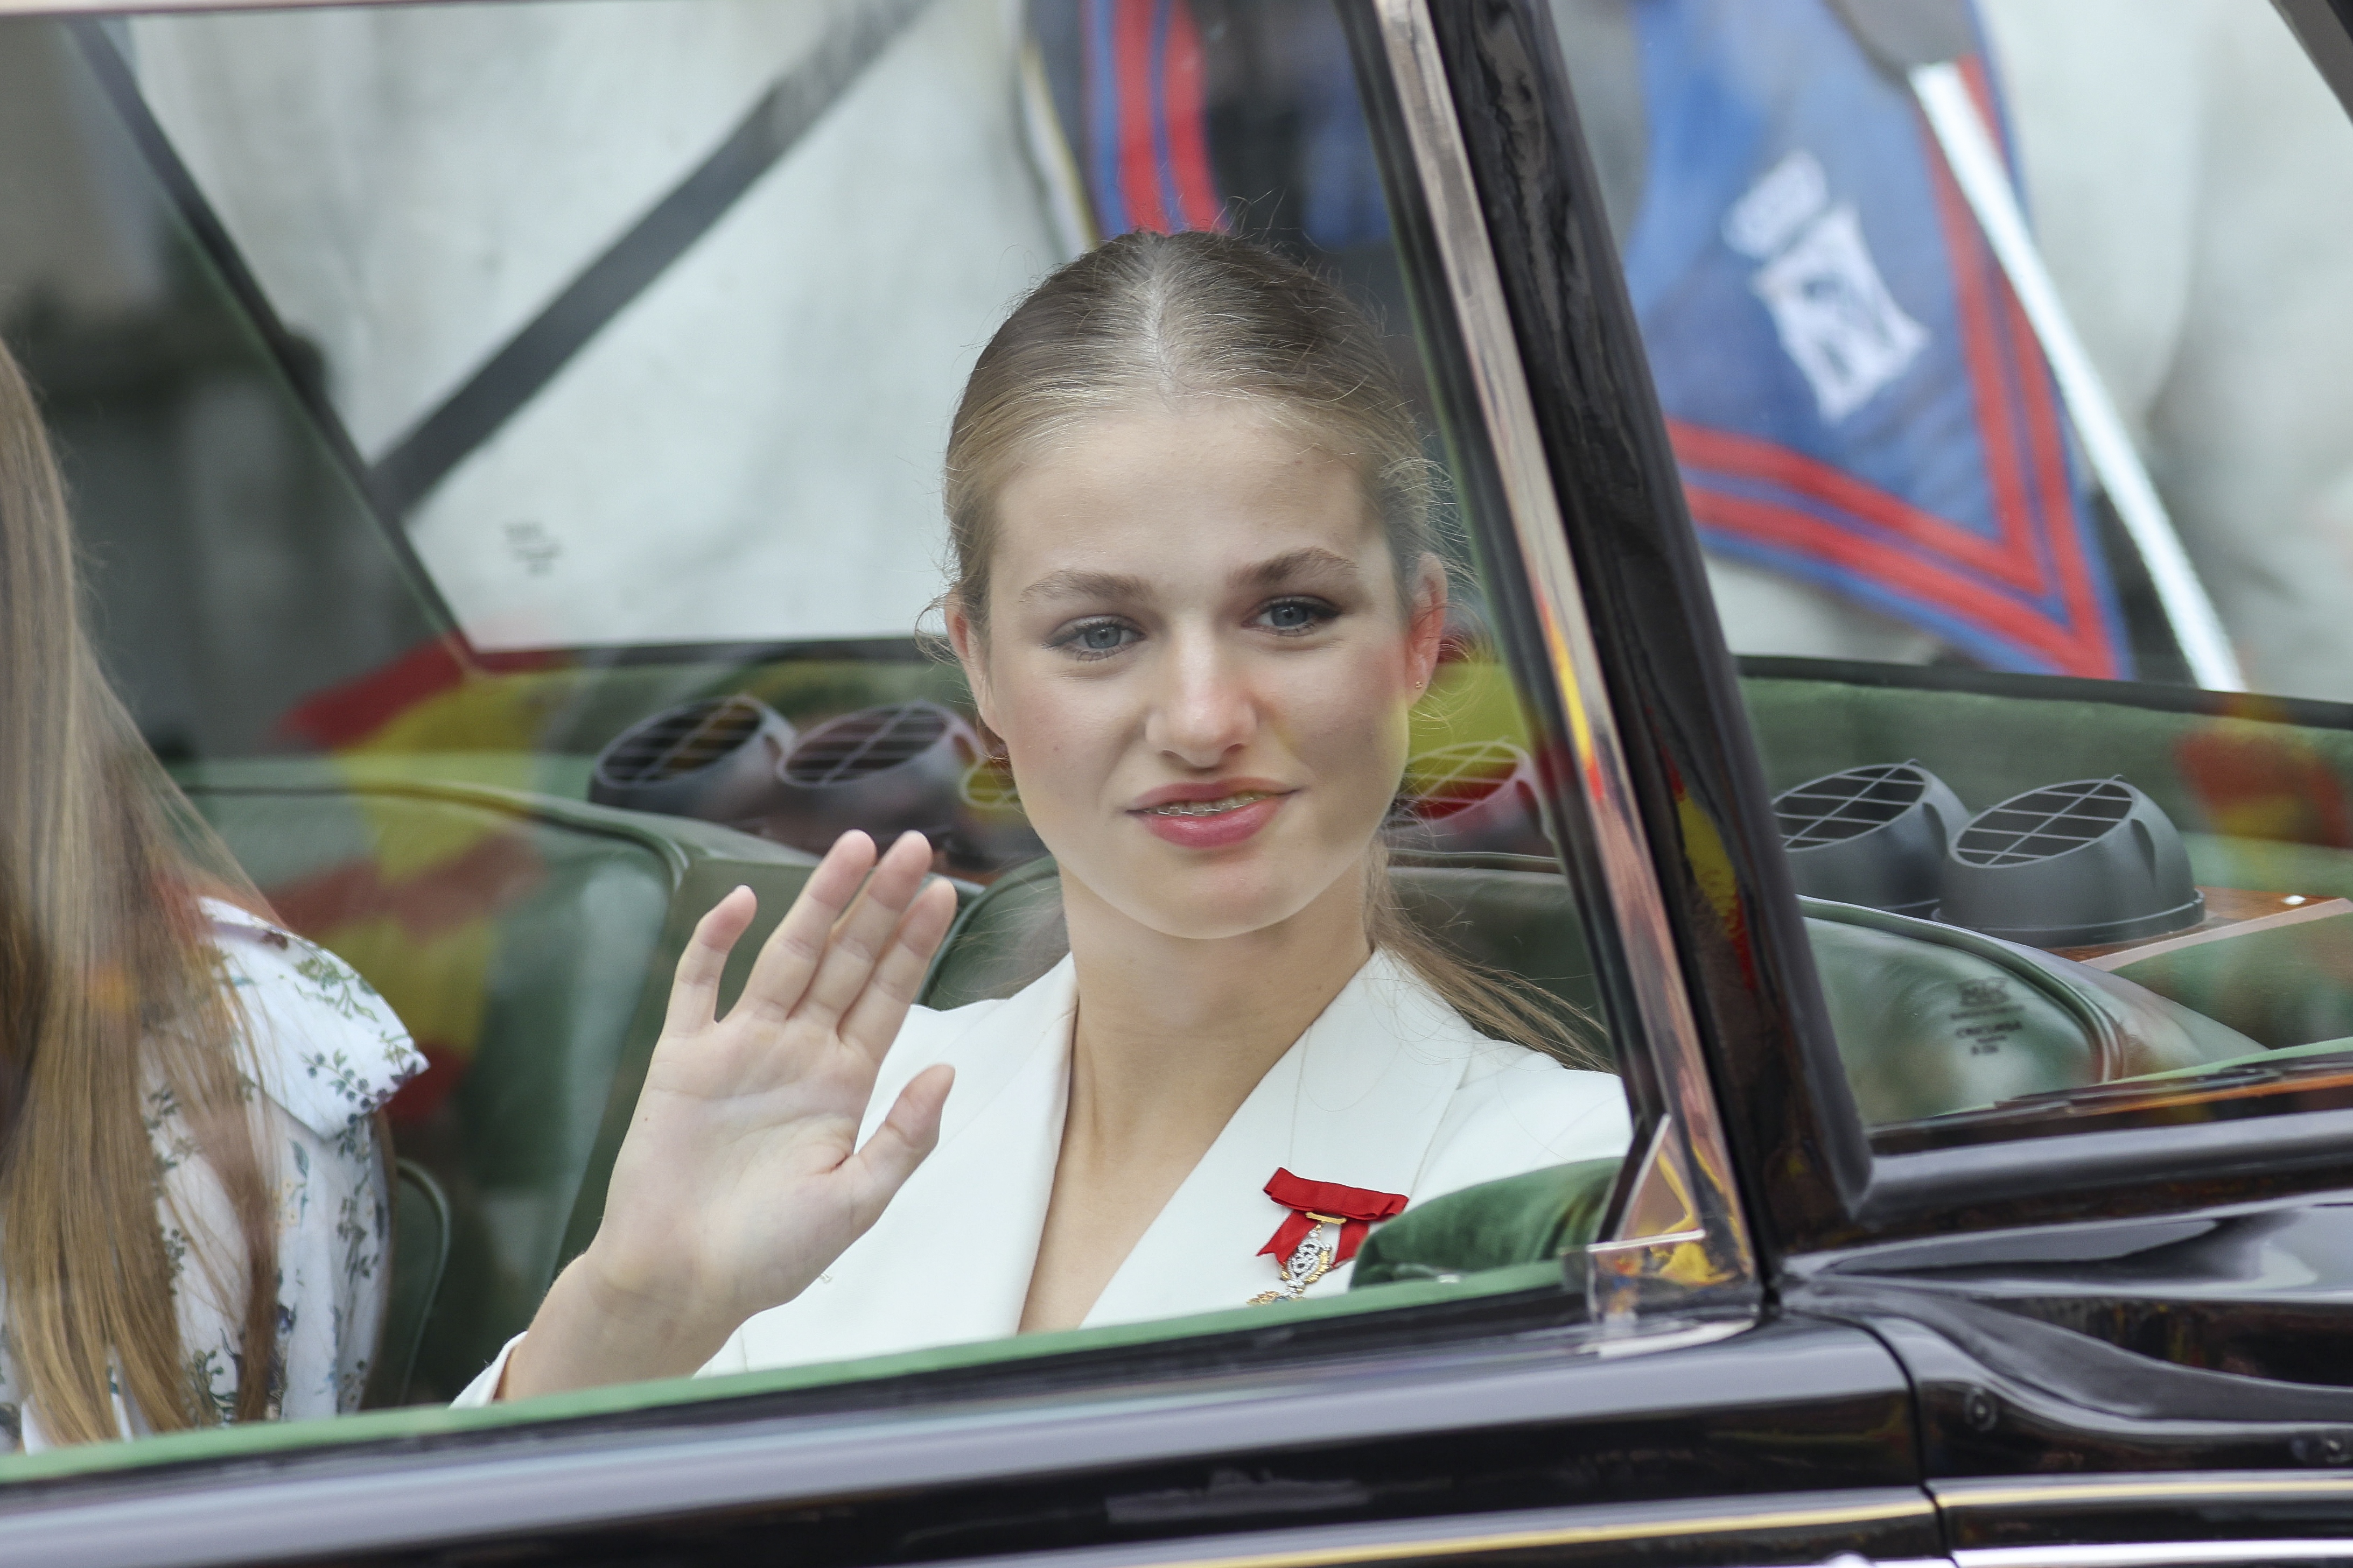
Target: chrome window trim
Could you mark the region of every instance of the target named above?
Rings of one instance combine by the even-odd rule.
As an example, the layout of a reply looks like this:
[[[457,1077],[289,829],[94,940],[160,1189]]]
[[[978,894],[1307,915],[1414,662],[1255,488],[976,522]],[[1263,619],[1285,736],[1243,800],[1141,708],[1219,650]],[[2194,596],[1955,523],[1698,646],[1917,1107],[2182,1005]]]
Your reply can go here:
[[[2353,1540],[2282,1538],[2211,1541],[2141,1542],[2118,1544],[2063,1545],[1957,1550],[1953,1559],[1959,1568],[2168,1568],[2225,1563],[2271,1564],[2284,1562],[2353,1562]]]
[[[2072,1534],[2096,1533],[2085,1528],[2088,1510],[2161,1509],[2171,1515],[2212,1510],[2244,1513],[2325,1506],[2337,1515],[2353,1501],[2353,1474],[2246,1470],[2063,1476],[2013,1476],[1930,1481],[1927,1486],[1948,1526],[1964,1529],[1978,1521],[2033,1527],[2036,1514],[2058,1516],[2050,1521]],[[2266,1563],[2290,1559],[2353,1562],[2353,1537],[2246,1537],[1958,1548],[1953,1557],[1963,1568],[2154,1568],[2170,1564]],[[2282,1524],[2308,1531],[2323,1521],[2309,1516],[2292,1521],[2283,1512]]]
[[[1440,262],[1517,548],[1563,704],[1573,773],[1595,842],[1605,897],[1627,964],[1639,1027],[1668,1105],[1641,1168],[1650,1178],[1630,1194],[1616,1235],[1590,1252],[1595,1313],[1606,1327],[1628,1331],[1651,1314],[1672,1315],[1694,1290],[1755,1286],[1757,1256],[1734,1184],[1732,1154],[1709,1079],[1689,992],[1633,787],[1517,344],[1427,0],[1375,0],[1380,31]]]
[[[2232,1503],[2328,1501],[2353,1506],[2353,1473],[2247,1470],[2059,1476],[2031,1475],[1937,1480],[1929,1483],[1939,1503],[1947,1509],[1981,1509],[2005,1515],[2021,1509],[2073,1509],[2093,1504],[2137,1504],[2196,1505]]]
[[[1248,1533],[1208,1541],[1194,1538],[953,1562],[936,1568],[1333,1568],[1568,1548],[1623,1545],[1757,1531],[1934,1522],[1934,1504],[1911,1489],[1882,1488],[1808,1493],[1757,1494],[1728,1499],[1684,1499]],[[1894,1568],[1903,1562],[1948,1563],[1939,1559],[1876,1559],[1870,1568]]]

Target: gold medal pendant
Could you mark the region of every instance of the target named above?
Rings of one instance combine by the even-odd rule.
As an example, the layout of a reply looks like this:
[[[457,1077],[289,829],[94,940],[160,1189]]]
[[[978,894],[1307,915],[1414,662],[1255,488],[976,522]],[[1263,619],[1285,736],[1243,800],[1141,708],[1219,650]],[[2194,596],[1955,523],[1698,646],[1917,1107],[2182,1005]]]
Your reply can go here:
[[[1282,1283],[1250,1299],[1248,1304],[1260,1305],[1300,1298],[1335,1267],[1341,1221],[1326,1215],[1312,1214],[1307,1216],[1318,1223],[1299,1243],[1282,1267]]]

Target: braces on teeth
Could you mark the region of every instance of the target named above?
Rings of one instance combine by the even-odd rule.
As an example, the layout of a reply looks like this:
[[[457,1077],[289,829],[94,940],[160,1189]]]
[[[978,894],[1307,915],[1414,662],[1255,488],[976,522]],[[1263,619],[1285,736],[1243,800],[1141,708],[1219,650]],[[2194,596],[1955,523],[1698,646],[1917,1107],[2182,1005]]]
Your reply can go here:
[[[1188,816],[1202,816],[1218,814],[1241,806],[1267,797],[1262,792],[1231,795],[1214,801],[1173,803],[1151,808],[1151,815]]]

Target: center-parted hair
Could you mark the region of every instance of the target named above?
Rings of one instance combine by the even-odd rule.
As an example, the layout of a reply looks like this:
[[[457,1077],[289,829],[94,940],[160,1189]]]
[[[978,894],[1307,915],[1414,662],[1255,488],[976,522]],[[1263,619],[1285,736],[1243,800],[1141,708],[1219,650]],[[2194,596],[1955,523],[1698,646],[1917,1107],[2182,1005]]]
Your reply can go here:
[[[1054,272],[1018,306],[979,355],[955,414],[945,457],[944,496],[954,556],[954,595],[966,615],[984,626],[996,497],[1019,467],[1088,421],[1144,404],[1221,400],[1250,404],[1356,468],[1405,584],[1430,549],[1433,483],[1419,428],[1377,330],[1340,289],[1269,248],[1226,234],[1195,231],[1168,235],[1138,230],[1112,240]]]
[[[1137,230],[1113,239],[1053,272],[1018,305],[980,353],[953,419],[944,464],[944,493],[952,551],[950,599],[985,637],[998,497],[1016,472],[1091,422],[1138,407],[1222,400],[1247,405],[1352,466],[1395,565],[1401,610],[1432,544],[1433,475],[1415,418],[1377,327],[1340,288],[1264,246],[1228,234],[1196,230],[1170,235]],[[1606,1067],[1592,1022],[1549,993],[1517,977],[1472,962],[1411,921],[1399,902],[1377,837],[1367,882],[1366,932],[1374,945],[1393,953],[1481,1033],[1542,1050],[1575,1067]]]

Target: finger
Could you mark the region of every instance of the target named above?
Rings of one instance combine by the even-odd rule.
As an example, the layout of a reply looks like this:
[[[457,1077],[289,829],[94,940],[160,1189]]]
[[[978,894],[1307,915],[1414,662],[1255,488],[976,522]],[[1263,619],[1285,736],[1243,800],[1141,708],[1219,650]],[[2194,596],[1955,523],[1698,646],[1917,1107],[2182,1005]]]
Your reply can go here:
[[[709,1026],[713,1019],[721,978],[732,952],[757,912],[757,900],[748,887],[738,885],[699,920],[679,960],[666,1014],[664,1033],[689,1033]]]
[[[850,905],[876,857],[873,842],[865,833],[854,830],[842,835],[813,870],[798,896],[761,950],[737,1004],[783,1016],[798,1002],[827,952],[828,935],[844,910]]]
[[[931,848],[922,834],[905,833],[884,855],[848,915],[836,925],[823,958],[797,1010],[800,1016],[823,1026],[832,1026],[853,1005],[892,944],[893,932],[927,876],[931,862]]]
[[[944,1102],[954,1081],[954,1068],[946,1064],[935,1064],[921,1072],[904,1088],[882,1122],[842,1168],[853,1185],[852,1209],[860,1232],[872,1224],[908,1179],[936,1146]]]
[[[894,1040],[907,1011],[915,1001],[933,958],[955,918],[957,903],[954,886],[944,879],[934,879],[919,891],[901,921],[894,939],[864,990],[842,1021],[839,1033],[879,1063]]]

